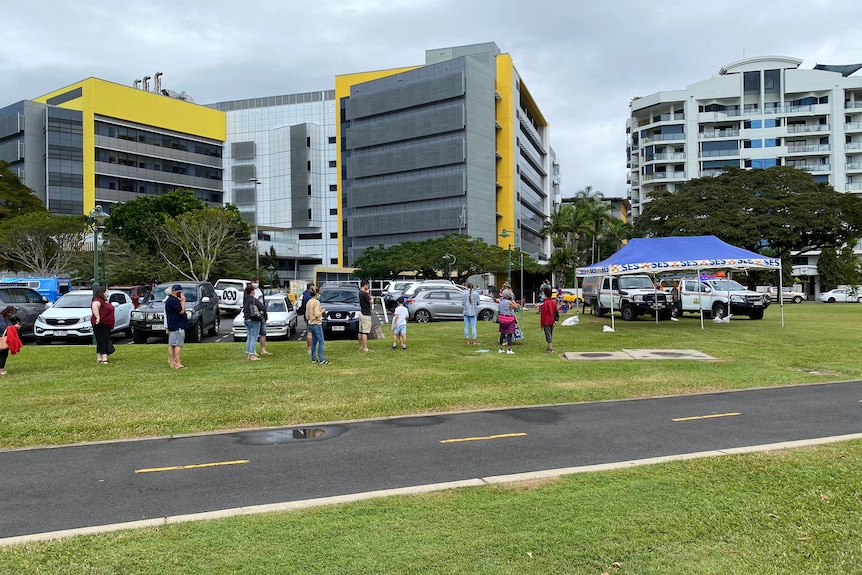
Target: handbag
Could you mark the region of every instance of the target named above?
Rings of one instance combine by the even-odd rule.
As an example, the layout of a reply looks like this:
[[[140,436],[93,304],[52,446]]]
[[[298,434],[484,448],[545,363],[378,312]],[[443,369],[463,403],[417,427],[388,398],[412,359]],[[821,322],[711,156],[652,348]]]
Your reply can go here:
[[[6,331],[4,330],[3,334],[0,338],[0,351],[9,349],[9,344],[8,346]]]

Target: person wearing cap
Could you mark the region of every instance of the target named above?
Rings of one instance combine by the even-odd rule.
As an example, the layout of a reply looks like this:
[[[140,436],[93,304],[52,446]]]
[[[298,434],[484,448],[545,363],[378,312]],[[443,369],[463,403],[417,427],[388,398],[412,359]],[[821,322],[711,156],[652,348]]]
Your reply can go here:
[[[260,356],[271,355],[271,352],[266,351],[266,322],[267,318],[266,307],[266,302],[264,293],[259,286],[259,279],[257,276],[253,276],[250,281],[254,289],[253,297],[263,305],[263,317],[259,324],[260,329],[257,340],[260,345]]]
[[[181,353],[184,342],[187,319],[185,306],[186,300],[180,284],[174,284],[165,302],[165,319],[168,331],[168,353],[170,368],[179,369],[186,367],[181,362]]]

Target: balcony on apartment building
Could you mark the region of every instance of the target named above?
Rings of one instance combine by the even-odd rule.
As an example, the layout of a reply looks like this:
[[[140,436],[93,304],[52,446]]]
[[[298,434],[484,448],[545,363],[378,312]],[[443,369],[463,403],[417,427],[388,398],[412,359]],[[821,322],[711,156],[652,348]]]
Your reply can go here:
[[[862,172],[862,162],[849,162],[844,165],[845,172]]]
[[[698,135],[699,140],[700,139],[727,138],[732,137],[738,137],[740,132],[738,129],[732,129],[728,130],[717,130],[700,132]]]
[[[787,125],[787,133],[789,134],[806,133],[831,132],[831,124],[813,124],[809,125]]]
[[[643,181],[645,182],[657,180],[683,180],[687,179],[686,173],[683,169],[682,171],[664,172],[657,172],[650,174],[643,174]]]
[[[802,162],[794,161],[788,161],[787,164],[788,166],[793,167],[807,171],[812,172],[829,172],[832,168],[831,164],[814,164]]]
[[[862,131],[862,122],[850,122],[844,124],[844,128],[845,132],[858,132]]]
[[[685,134],[682,132],[676,132],[674,133],[650,134],[643,137],[641,141],[641,145],[648,144],[654,142],[681,141],[685,141]]]
[[[787,153],[790,154],[813,153],[825,153],[831,151],[831,144],[807,144],[801,145],[787,144]]]

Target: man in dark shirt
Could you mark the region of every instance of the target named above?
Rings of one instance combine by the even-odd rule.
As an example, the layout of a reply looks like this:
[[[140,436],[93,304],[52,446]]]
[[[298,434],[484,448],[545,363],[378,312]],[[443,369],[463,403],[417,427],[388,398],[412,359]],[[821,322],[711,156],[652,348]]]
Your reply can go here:
[[[371,312],[372,302],[372,298],[370,294],[370,286],[368,280],[362,280],[360,285],[359,300],[361,313],[359,325],[359,331],[358,338],[359,350],[366,352],[370,351],[367,345],[368,336],[371,332],[372,322]]]
[[[182,286],[179,284],[174,284],[171,289],[169,296],[165,301],[165,316],[168,332],[168,352],[170,367],[176,369],[180,369],[185,367],[181,362],[181,353],[184,342],[187,319],[185,307],[186,299],[182,291]]]
[[[305,310],[308,300],[312,298],[312,294],[311,290],[314,286],[314,282],[309,282],[301,297],[300,305],[297,309],[297,315],[303,316],[303,320],[305,320]],[[307,353],[311,354],[312,335],[307,323],[306,321],[306,331]]]

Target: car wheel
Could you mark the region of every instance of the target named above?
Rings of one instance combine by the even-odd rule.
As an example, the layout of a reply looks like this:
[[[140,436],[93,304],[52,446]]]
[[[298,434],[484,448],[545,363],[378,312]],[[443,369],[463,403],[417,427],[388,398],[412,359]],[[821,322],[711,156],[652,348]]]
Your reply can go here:
[[[670,317],[674,318],[678,318],[682,316],[682,311],[680,307],[676,305],[673,305],[671,309]]]
[[[50,344],[51,340],[47,338],[40,338],[39,337],[35,338],[36,345],[43,345]]]
[[[197,342],[201,342],[204,336],[204,329],[203,322],[202,318],[194,328],[192,336],[192,341]]]
[[[762,310],[754,310],[749,314],[749,318],[753,320],[759,320],[763,319],[764,315],[764,311]]]
[[[794,302],[792,303],[798,304],[802,302],[803,301],[801,296],[795,296],[792,301]]]
[[[146,344],[148,338],[146,333],[133,329],[132,335],[133,343],[138,344]]]
[[[621,315],[623,320],[628,321],[632,321],[636,319],[637,313],[634,307],[630,305],[624,305],[621,310]]]
[[[830,297],[827,301],[827,303],[836,303],[836,299],[834,297]]]
[[[856,302],[862,304],[862,297],[858,297],[856,301],[858,301]]]
[[[484,310],[479,313],[478,319],[481,321],[492,321],[494,316],[494,315],[493,311],[489,310]]]
[[[428,310],[420,309],[415,312],[414,316],[414,320],[418,323],[428,323],[431,319],[431,315]]]
[[[597,317],[601,317],[605,314],[604,310],[599,304],[597,300],[594,300],[589,304],[593,311],[593,314]]]
[[[133,335],[133,330],[131,326],[129,326],[124,330],[124,334],[126,338],[131,338]]]
[[[219,331],[220,325],[220,319],[218,314],[216,314],[213,322],[212,326],[208,332],[208,335],[213,336],[217,335]]]
[[[725,318],[727,313],[725,305],[721,303],[716,303],[712,309],[712,317],[719,320]]]

